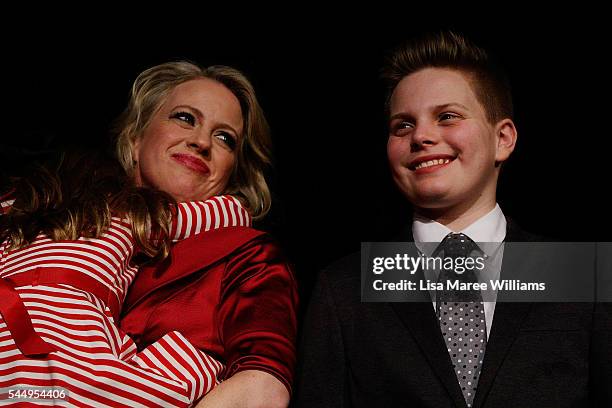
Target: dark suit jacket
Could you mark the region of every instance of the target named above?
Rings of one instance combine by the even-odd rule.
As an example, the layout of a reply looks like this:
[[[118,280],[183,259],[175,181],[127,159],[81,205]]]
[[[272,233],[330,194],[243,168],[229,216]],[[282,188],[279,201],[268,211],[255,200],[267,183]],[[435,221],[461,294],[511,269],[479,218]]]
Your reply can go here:
[[[361,303],[360,298],[360,257],[358,253],[340,260],[321,273],[312,296],[303,327],[295,407],[466,407],[431,302],[415,303]],[[612,322],[609,304],[577,303],[507,303],[497,302],[474,407],[556,407],[611,406],[612,371]],[[533,241],[535,237],[525,234],[509,220],[506,241]]]

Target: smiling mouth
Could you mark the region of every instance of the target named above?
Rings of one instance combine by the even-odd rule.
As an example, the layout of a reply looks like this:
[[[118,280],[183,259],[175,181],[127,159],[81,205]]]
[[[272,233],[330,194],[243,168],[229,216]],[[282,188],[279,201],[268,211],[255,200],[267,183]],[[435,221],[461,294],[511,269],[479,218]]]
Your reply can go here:
[[[208,174],[210,171],[208,167],[204,161],[190,155],[186,154],[175,154],[171,156],[175,160],[191,170],[201,174]]]
[[[438,165],[442,165],[450,163],[452,161],[449,159],[433,159],[435,160],[431,160],[424,162],[419,163],[418,165],[414,166],[414,170],[423,169],[421,168],[426,168]]]
[[[455,160],[458,156],[444,155],[429,155],[416,159],[409,163],[408,168],[413,171],[417,171],[422,172],[426,170],[431,171],[444,166]]]

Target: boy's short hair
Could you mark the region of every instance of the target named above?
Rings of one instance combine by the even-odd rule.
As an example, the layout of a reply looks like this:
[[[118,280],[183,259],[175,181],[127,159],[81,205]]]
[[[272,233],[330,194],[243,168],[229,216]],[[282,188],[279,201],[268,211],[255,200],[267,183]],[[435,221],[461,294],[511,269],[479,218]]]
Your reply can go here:
[[[387,59],[382,71],[382,78],[387,87],[386,104],[388,110],[391,95],[399,82],[406,76],[426,68],[447,68],[460,71],[466,75],[474,90],[476,97],[485,110],[488,120],[492,124],[506,118],[513,119],[513,106],[510,85],[506,75],[502,68],[492,60],[485,50],[477,46],[462,35],[448,31],[431,33],[409,40],[394,50]]]

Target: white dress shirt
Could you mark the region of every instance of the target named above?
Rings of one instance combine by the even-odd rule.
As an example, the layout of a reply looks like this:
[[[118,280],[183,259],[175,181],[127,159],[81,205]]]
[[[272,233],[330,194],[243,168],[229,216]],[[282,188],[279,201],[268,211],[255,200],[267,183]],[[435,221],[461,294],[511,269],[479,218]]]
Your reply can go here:
[[[462,233],[468,236],[481,247],[486,256],[486,268],[490,274],[489,279],[499,279],[503,255],[503,247],[502,243],[506,235],[506,219],[497,203],[494,209],[461,231],[453,231],[438,222],[425,218],[415,214],[412,226],[412,231],[415,244],[420,251],[427,256],[431,256],[433,251],[431,245],[422,245],[422,243],[440,243],[450,232]],[[484,306],[487,334],[489,338],[495,308],[496,301],[485,301]],[[487,300],[495,300],[496,293],[483,294],[483,298]],[[432,292],[432,301],[434,309],[436,311],[435,292]],[[434,274],[438,272],[425,270],[425,272]],[[437,280],[437,276],[430,276],[431,279]]]

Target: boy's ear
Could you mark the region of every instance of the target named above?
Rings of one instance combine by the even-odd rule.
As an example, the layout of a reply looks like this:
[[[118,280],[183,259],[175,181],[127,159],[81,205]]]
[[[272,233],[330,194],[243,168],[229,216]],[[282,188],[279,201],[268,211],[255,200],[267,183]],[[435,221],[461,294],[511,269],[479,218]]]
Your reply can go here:
[[[495,132],[497,139],[496,157],[495,158],[497,165],[507,160],[515,147],[517,139],[517,130],[512,120],[507,118],[498,122],[495,127]]]

